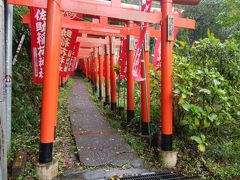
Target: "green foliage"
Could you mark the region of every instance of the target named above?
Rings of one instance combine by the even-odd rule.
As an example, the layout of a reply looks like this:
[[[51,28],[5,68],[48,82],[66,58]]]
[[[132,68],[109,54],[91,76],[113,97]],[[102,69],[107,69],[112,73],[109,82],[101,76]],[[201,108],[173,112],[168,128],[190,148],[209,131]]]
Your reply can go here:
[[[208,30],[208,38],[197,41],[190,47],[185,41],[177,41],[175,44],[173,60],[173,110],[175,133],[177,137],[176,145],[179,150],[182,157],[180,163],[185,165],[189,163],[189,167],[182,167],[182,169],[187,169],[187,172],[198,172],[207,177],[212,176],[223,179],[237,176],[239,171],[239,158],[233,161],[233,165],[229,164],[233,156],[239,156],[240,152],[231,142],[228,146],[223,143],[234,141],[237,145],[240,141],[236,139],[227,139],[231,135],[239,137],[240,129],[239,125],[240,113],[240,95],[239,84],[240,64],[239,41],[232,38],[222,42],[218,39]],[[160,84],[161,74],[150,67],[151,81],[151,119],[153,131],[159,131],[159,118],[161,113],[160,108],[161,85]],[[225,147],[219,151],[215,150],[220,146]],[[191,161],[192,157],[197,159],[193,162]],[[205,169],[202,169],[201,164],[204,164]],[[201,153],[200,158],[195,158]],[[234,127],[235,131],[229,130]],[[219,155],[212,154],[212,151]],[[226,174],[228,170],[231,174]]]
[[[175,64],[176,63],[174,71],[174,107],[175,111],[174,116],[175,123],[181,126],[187,126],[190,131],[202,130],[208,128],[212,125],[220,125],[224,121],[232,121],[234,114],[232,114],[233,108],[235,104],[231,101],[231,97],[226,95],[232,93],[231,87],[227,82],[220,74],[220,73],[213,69],[211,71],[206,68],[202,69],[202,67],[194,65],[185,58],[175,56],[176,60]]]
[[[199,65],[209,69],[212,68],[216,68],[216,69],[224,78],[228,80],[231,85],[236,87],[240,87],[239,81],[240,77],[239,71],[240,71],[240,42],[232,38],[227,40],[223,43],[220,42],[220,40],[215,38],[213,34],[209,31],[208,32],[208,38],[197,41],[194,44],[194,48],[192,48],[192,56],[196,57],[197,59],[192,62],[196,65]]]
[[[35,177],[35,170],[32,168],[33,166],[32,162],[36,161],[37,154],[39,146],[39,126],[40,120],[39,122],[40,115],[39,117],[41,106],[41,87],[33,84],[32,81],[31,62],[28,61],[24,52],[19,56],[19,60],[13,68],[13,90],[12,95],[13,93],[12,100],[12,131],[11,150],[8,157],[10,162],[14,159],[14,155],[19,149],[23,149],[27,151],[28,155],[29,155],[27,161],[28,161],[25,173],[26,176]]]
[[[184,17],[192,18],[196,20],[196,31],[182,30],[180,34],[179,39],[187,41],[192,43],[196,40],[201,39],[207,37],[207,32],[209,28],[222,42],[231,36],[237,36],[239,33],[239,29],[240,5],[239,0],[203,0],[201,4],[197,6],[180,6],[180,8],[184,9]]]
[[[240,1],[238,0],[220,0],[220,6],[222,10],[219,14],[217,18],[218,21],[217,22],[225,28],[229,28],[229,31],[233,31],[238,29],[240,18],[240,10],[239,12],[240,5]]]
[[[194,141],[198,144],[198,150],[201,152],[205,152],[205,148],[207,144],[206,142],[206,138],[205,135],[201,134],[200,136],[191,136],[190,139]]]
[[[222,29],[220,24],[218,24],[216,19],[221,11],[221,4],[219,0],[204,0],[200,5],[196,6],[180,6],[180,8],[184,9],[183,17],[190,18],[196,20],[196,30],[192,31],[189,31],[189,29],[181,29],[178,38],[181,40],[183,40],[191,43],[198,39],[205,38],[207,35],[207,30],[210,29],[216,34],[216,36],[222,39],[226,39],[226,36]]]
[[[208,38],[195,42],[192,47],[188,47],[181,42],[177,42],[177,47],[183,47],[184,51],[184,54],[178,52],[182,50],[177,50],[174,59],[174,120],[176,125],[184,127],[184,129],[191,133],[209,132],[213,127],[222,125],[223,123],[232,122],[239,117],[239,94],[240,55],[238,47],[239,45],[233,40],[228,40],[222,43],[209,32],[208,33],[209,38]]]

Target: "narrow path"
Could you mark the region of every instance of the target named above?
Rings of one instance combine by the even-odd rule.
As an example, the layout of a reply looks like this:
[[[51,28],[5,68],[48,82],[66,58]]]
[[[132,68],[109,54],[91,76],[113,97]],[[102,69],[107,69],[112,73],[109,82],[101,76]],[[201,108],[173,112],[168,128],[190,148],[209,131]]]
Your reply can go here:
[[[115,129],[111,128],[106,119],[98,110],[91,100],[89,94],[87,86],[82,79],[78,78],[74,78],[74,84],[71,96],[69,98],[69,103],[68,108],[69,110],[72,127],[73,132],[78,150],[78,154],[82,165],[88,167],[94,167],[99,170],[94,171],[82,172],[80,174],[85,173],[84,178],[81,176],[84,179],[96,179],[107,178],[107,176],[114,175],[114,173],[128,173],[140,173],[144,172],[143,168],[143,164],[131,147],[130,147],[118,133]],[[65,176],[68,177],[73,177],[71,178],[65,178],[68,179],[80,178],[76,173],[72,171],[72,176]],[[124,166],[131,167],[131,169],[127,170],[122,169]],[[112,167],[107,171],[102,171],[107,168]]]

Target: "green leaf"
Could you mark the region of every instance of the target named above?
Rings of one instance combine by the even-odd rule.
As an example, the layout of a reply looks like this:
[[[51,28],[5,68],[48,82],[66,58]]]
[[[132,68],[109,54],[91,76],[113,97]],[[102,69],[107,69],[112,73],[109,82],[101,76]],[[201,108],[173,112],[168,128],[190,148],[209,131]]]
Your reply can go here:
[[[179,123],[180,126],[184,126],[188,124],[188,121],[186,119],[182,119]]]
[[[181,104],[181,106],[184,110],[189,111],[189,110],[191,106],[191,105],[188,104],[188,103],[185,103]]]
[[[180,97],[179,101],[178,102],[179,105],[181,105],[185,103],[185,101],[183,97]]]
[[[212,122],[213,122],[217,119],[217,115],[216,114],[212,114],[208,116],[208,119]]]
[[[214,78],[213,82],[215,86],[217,86],[221,84],[221,82],[215,79]]]
[[[202,142],[205,142],[206,138],[206,136],[202,134],[200,136],[202,140]]]
[[[205,148],[206,149],[204,144],[199,144],[198,146],[198,150],[201,152],[205,152]]]
[[[202,90],[201,88],[199,92],[202,92],[206,94],[211,94],[211,91],[208,89],[202,88]]]
[[[205,128],[209,128],[211,124],[205,119],[204,122],[204,126]]]
[[[196,118],[194,120],[195,126],[199,126],[200,124],[200,120]]]
[[[201,137],[197,136],[192,136],[189,138],[199,144],[203,143],[202,142],[202,141]]]

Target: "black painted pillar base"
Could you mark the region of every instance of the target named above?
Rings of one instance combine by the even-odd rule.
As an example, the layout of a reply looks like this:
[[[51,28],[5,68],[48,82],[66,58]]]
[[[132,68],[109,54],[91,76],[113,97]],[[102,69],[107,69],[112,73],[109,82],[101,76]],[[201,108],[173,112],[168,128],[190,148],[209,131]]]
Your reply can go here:
[[[53,147],[53,143],[40,143],[39,158],[39,163],[41,164],[45,164],[51,162],[53,158],[52,155]]]
[[[173,150],[172,143],[173,145],[172,140],[172,135],[166,135],[162,134],[161,143],[161,147],[163,151],[172,151]]]
[[[150,123],[148,122],[142,122],[142,134],[145,135],[150,135]]]
[[[135,115],[134,110],[127,110],[127,121],[130,122],[134,117],[134,113]]]
[[[97,91],[97,86],[95,85],[94,84],[92,88],[94,93],[98,92]]]
[[[56,140],[56,126],[54,126],[54,140]]]
[[[99,99],[101,102],[102,98],[102,91],[103,90],[99,89]]]
[[[116,103],[111,102],[111,109],[112,111],[116,111],[116,107],[117,107]]]
[[[109,105],[109,96],[106,96],[105,99],[104,106]]]

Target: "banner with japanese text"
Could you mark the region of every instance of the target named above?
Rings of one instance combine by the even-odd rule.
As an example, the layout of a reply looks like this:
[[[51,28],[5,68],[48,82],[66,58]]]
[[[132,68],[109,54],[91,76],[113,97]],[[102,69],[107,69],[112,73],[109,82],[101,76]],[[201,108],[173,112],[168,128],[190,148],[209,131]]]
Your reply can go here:
[[[73,52],[71,61],[70,62],[69,69],[68,67],[68,72],[70,75],[74,75],[74,71],[77,69],[78,61],[78,55],[80,44],[80,42],[79,42],[75,44]]]
[[[47,15],[46,9],[42,8],[37,8],[31,7],[30,9],[31,27],[31,36],[32,62],[33,76],[33,80],[35,84],[42,84],[43,80],[44,72],[43,74],[44,60],[45,43],[46,35],[46,13]],[[60,64],[60,75],[66,75],[68,66],[71,59],[72,54],[74,46],[75,42],[76,44],[76,39],[78,35],[78,30],[75,30],[63,28],[62,31],[61,51]],[[71,15],[75,18],[79,17],[76,14],[75,16]]]
[[[133,71],[132,69],[133,79],[136,81],[142,81],[143,79],[141,75],[141,61],[142,49],[144,41],[148,23],[144,22],[142,26],[143,27],[140,34],[137,45],[135,49],[134,58]],[[142,0],[142,3],[141,11],[148,12],[150,12],[152,4],[152,0],[146,0],[143,2],[144,0]]]
[[[77,36],[78,36],[78,32],[77,30],[73,30],[65,28],[62,29],[61,40],[61,49],[60,66],[60,75],[63,76],[67,76],[68,72],[69,72],[69,68],[71,68],[71,65],[74,54],[74,50],[76,42]]]
[[[45,45],[46,27],[46,10],[42,8],[30,8],[31,18],[31,33],[32,37],[31,38],[32,62],[33,76],[33,80],[35,84],[41,84],[43,80],[43,76],[44,58]]]

